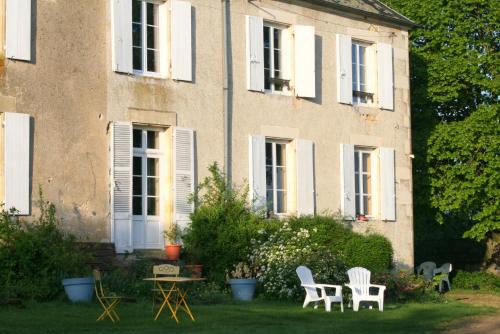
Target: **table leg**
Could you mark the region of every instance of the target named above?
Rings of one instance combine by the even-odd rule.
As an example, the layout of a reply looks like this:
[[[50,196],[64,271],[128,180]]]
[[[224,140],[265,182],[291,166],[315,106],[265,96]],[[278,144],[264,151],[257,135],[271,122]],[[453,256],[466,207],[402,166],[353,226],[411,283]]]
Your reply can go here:
[[[176,304],[175,312],[177,313],[177,312],[180,306],[185,312],[190,317],[192,321],[196,321],[188,305],[186,300],[186,296],[188,291],[188,289],[184,290],[178,287],[177,286],[177,290],[178,300]]]
[[[170,298],[172,294],[172,292],[177,291],[175,282],[173,283],[169,290],[168,294],[166,294],[162,286],[158,281],[157,283],[158,289],[159,289],[164,298],[164,300],[161,305],[160,308],[155,317],[154,320],[157,320],[162,311],[166,304],[168,306],[171,312],[173,317],[176,321],[178,323],[180,322],[179,321],[176,315],[176,313],[169,301]]]

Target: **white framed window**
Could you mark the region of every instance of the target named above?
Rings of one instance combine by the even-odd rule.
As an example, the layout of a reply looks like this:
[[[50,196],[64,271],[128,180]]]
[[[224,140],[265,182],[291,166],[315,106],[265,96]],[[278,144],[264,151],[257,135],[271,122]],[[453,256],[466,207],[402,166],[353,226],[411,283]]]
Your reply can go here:
[[[150,2],[143,0],[132,0],[132,60],[133,72],[137,74],[154,75],[160,73],[160,45],[159,41],[160,29],[160,18],[159,11],[161,6],[157,3]]]
[[[164,159],[164,152],[160,141],[161,135],[161,129],[149,128],[133,128],[133,153],[132,176],[133,180],[132,187],[132,213],[135,219],[143,220],[145,221],[150,218],[154,218],[159,219],[160,215],[161,191],[160,187],[163,182],[161,182],[161,173],[162,159]]]
[[[265,147],[266,169],[266,193],[267,211],[269,215],[273,214],[278,215],[287,213],[287,160],[286,151],[287,143],[283,141],[266,140]]]
[[[284,34],[287,27],[265,22],[264,21],[263,32],[264,62],[264,90],[270,92],[280,92],[289,91],[289,80],[285,80],[283,76],[284,68],[284,57],[288,57],[287,51],[284,47]]]
[[[366,148],[360,148],[356,147],[354,151],[354,162],[355,184],[355,212],[356,216],[362,215],[367,216],[374,216],[373,203],[373,186],[374,182],[373,150]]]
[[[371,72],[369,54],[371,46],[365,43],[353,41],[351,46],[352,66],[352,84],[353,104],[371,104],[374,100],[374,92],[371,90],[369,77]]]

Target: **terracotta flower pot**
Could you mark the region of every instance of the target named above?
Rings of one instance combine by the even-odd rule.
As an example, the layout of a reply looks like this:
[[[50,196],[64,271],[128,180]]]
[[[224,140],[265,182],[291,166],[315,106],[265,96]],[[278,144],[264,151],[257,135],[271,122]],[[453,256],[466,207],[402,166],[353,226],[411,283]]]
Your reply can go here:
[[[182,246],[177,244],[170,244],[165,246],[166,255],[166,259],[171,261],[175,261],[179,260],[181,250]]]
[[[185,265],[186,270],[191,274],[191,277],[196,278],[200,278],[202,275],[203,265],[197,264],[195,265]]]

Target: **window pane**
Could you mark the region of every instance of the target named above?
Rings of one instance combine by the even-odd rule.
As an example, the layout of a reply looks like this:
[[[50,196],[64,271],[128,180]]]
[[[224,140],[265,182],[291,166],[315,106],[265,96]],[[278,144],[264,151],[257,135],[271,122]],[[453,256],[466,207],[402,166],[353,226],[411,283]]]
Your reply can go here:
[[[355,173],[355,193],[358,194],[359,194],[360,190],[359,178],[359,174],[357,173]]]
[[[266,165],[272,165],[272,143],[266,143]]]
[[[265,69],[264,72],[265,83],[265,87],[263,87],[267,90],[271,89],[270,72],[270,70],[269,69]]]
[[[355,196],[355,209],[356,215],[361,214],[360,203],[360,198],[359,196]]]
[[[142,48],[138,48],[134,47],[133,50],[133,69],[142,71]]]
[[[284,191],[277,191],[277,213],[286,213],[286,192]]]
[[[274,68],[275,70],[279,70],[281,69],[280,64],[280,52],[279,50],[275,50],[274,53]]]
[[[268,190],[266,194],[267,194],[266,198],[267,208],[268,212],[273,212],[274,210],[273,192],[272,190]]]
[[[285,156],[286,152],[286,145],[284,144],[276,144],[276,162],[277,166],[285,166],[286,162]]]
[[[151,72],[155,72],[157,71],[157,67],[156,62],[157,61],[156,52],[155,50],[147,50],[147,71]]]
[[[142,197],[133,197],[133,215],[142,215]]]
[[[363,196],[363,200],[364,210],[363,214],[368,215],[371,213],[371,200],[369,196]]]
[[[266,48],[264,50],[264,68],[269,69],[270,67],[271,60],[270,59],[270,49]]]
[[[157,178],[153,178],[149,177],[147,180],[147,195],[150,196],[159,196],[159,179]]]
[[[141,22],[142,20],[142,1],[138,0],[134,0],[132,3],[132,21],[135,22]]]
[[[142,130],[136,129],[134,129],[133,132],[133,147],[137,148],[141,148],[142,146]]]
[[[270,32],[270,28],[266,26],[265,25],[263,29],[264,35],[264,48],[269,48],[270,46],[270,41],[269,36]]]
[[[359,47],[359,61],[360,65],[362,65],[366,64],[365,60],[366,54],[366,47],[360,46]]]
[[[266,185],[267,189],[273,189],[273,182],[272,171],[272,167],[268,166],[270,167],[266,167]]]
[[[368,175],[364,174],[363,176],[362,174],[363,190],[363,194],[368,194],[368,182],[369,184],[368,179]]]
[[[370,154],[368,153],[363,153],[362,157],[363,161],[363,172],[369,172],[370,170]]]
[[[359,172],[359,152],[355,152],[354,154],[355,170],[357,172]]]
[[[281,32],[281,30],[275,28],[273,31],[274,39],[274,48],[277,49],[281,48],[280,38]]]
[[[352,44],[352,63],[355,64],[357,63],[357,51],[356,44]]]
[[[142,28],[141,24],[137,24],[133,23],[132,26],[132,36],[133,38],[132,45],[137,47],[141,47],[142,45]]]
[[[286,168],[284,167],[278,167],[276,168],[277,176],[277,189],[280,189],[285,190],[286,188]]]
[[[157,16],[158,5],[153,4],[151,3],[147,3],[147,24],[150,25],[158,25],[158,21]]]
[[[141,196],[142,194],[142,178],[140,177],[134,176],[133,179],[133,195],[136,195]]]
[[[138,175],[139,177],[142,173],[142,158],[140,157],[135,157],[134,155],[133,160],[133,175]]]
[[[156,40],[157,34],[157,28],[149,26],[147,28],[147,48],[153,49],[157,49],[157,44]]]
[[[159,206],[158,205],[158,198],[156,197],[148,197],[147,200],[147,215],[152,216],[156,216],[160,215],[158,213]]]
[[[158,139],[159,133],[156,131],[147,131],[147,148],[152,149],[156,149],[160,148],[158,146],[159,141]]]
[[[158,170],[159,171],[158,165],[159,163],[159,159],[155,158],[147,158],[147,176],[159,176]]]

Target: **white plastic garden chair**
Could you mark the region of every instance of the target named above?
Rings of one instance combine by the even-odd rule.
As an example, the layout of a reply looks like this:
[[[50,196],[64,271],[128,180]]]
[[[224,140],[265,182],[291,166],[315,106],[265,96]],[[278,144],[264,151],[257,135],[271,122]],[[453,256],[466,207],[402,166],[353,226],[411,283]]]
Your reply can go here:
[[[439,292],[442,292],[443,284],[443,282],[447,282],[448,290],[451,290],[451,285],[449,279],[449,274],[452,270],[452,264],[450,263],[444,263],[441,267],[434,269],[433,272],[434,276],[440,274],[442,274],[439,285]]]
[[[316,304],[315,308],[317,308],[317,303],[324,300],[326,312],[331,312],[331,302],[339,302],[341,307],[341,311],[344,312],[343,306],[342,289],[342,285],[320,284],[315,284],[312,273],[310,269],[304,266],[299,266],[296,270],[297,275],[298,275],[301,282],[301,286],[305,288],[306,294],[303,306],[303,308],[307,307],[308,303],[315,302]],[[335,288],[335,295],[327,295],[326,288]],[[320,290],[320,294],[318,296],[318,290]]]
[[[371,284],[370,282],[371,272],[365,268],[359,267],[354,267],[347,271],[349,278],[349,284],[344,284],[352,290],[352,294],[353,310],[358,312],[360,301],[373,301],[378,303],[379,309],[381,311],[383,311],[384,299],[384,292],[387,286],[381,285]],[[370,295],[370,288],[378,288],[378,294],[374,295]]]
[[[425,279],[425,280],[430,281],[433,279],[435,269],[437,268],[436,263],[430,261],[426,261],[421,264],[416,268],[417,274],[418,276],[422,272]]]

